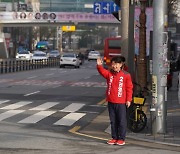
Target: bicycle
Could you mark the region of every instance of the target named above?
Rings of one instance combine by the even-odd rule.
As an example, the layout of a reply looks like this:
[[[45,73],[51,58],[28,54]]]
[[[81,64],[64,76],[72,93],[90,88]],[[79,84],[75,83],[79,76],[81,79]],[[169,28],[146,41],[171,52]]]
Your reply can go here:
[[[149,90],[146,88],[141,88],[141,86],[137,84],[135,85],[138,85],[140,87],[140,91],[139,91],[138,95],[133,97],[133,101],[131,107],[128,119],[128,128],[133,132],[137,133],[141,131],[146,127],[147,123],[147,117],[142,108],[142,106],[144,106],[146,99],[144,96],[144,92],[148,92]]]

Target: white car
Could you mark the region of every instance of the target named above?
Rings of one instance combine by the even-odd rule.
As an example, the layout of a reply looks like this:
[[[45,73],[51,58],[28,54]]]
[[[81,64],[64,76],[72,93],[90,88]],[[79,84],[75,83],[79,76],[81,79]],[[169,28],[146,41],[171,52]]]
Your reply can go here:
[[[60,61],[60,68],[66,66],[74,66],[75,68],[79,68],[80,66],[80,61],[77,55],[78,54],[72,53],[65,53],[61,56]]]
[[[100,52],[98,51],[90,51],[88,55],[88,61],[93,60],[98,60],[96,59],[100,57]]]
[[[48,55],[49,58],[56,58],[60,57],[60,52],[57,50],[53,50],[49,52]]]
[[[29,53],[31,52],[26,50],[22,50],[18,52],[16,56],[16,59],[23,60],[31,60],[32,58],[32,53]]]
[[[47,64],[47,62],[48,58],[46,53],[42,51],[34,51],[34,53],[32,57],[32,60],[36,61],[34,60],[39,60],[39,62],[43,61],[43,64]]]

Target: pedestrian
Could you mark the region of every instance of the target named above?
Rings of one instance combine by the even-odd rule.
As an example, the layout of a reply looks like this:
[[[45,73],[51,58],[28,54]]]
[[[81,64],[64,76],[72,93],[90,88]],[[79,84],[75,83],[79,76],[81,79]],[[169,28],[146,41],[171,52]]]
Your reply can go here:
[[[125,144],[126,130],[127,126],[126,111],[126,106],[129,107],[131,103],[132,100],[133,86],[130,74],[127,72],[123,70],[124,61],[124,57],[123,56],[119,56],[117,57],[113,57],[111,60],[111,70],[106,70],[103,66],[103,62],[101,58],[97,58],[97,69],[98,71],[107,81],[106,99],[108,102],[108,108],[110,121],[111,127],[111,133],[112,139],[106,142],[111,145],[115,145],[115,144],[119,145],[123,145]]]

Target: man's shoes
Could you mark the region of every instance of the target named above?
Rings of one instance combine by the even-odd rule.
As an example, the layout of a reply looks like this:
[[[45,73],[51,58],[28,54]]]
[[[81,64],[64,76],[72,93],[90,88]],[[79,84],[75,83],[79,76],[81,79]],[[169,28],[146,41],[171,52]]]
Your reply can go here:
[[[110,140],[106,143],[110,145],[115,145],[117,142],[117,140],[113,139]]]
[[[125,145],[125,141],[121,140],[117,140],[116,144],[119,145]]]

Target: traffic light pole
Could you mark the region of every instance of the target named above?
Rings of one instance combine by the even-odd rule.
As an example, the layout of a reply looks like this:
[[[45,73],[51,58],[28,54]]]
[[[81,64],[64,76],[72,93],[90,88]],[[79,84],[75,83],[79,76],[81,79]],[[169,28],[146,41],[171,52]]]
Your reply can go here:
[[[167,0],[157,0],[153,2],[154,13],[153,26],[153,66],[152,71],[153,69],[152,82],[152,88],[153,86],[152,93],[152,102],[150,112],[151,110],[152,116],[152,132],[153,134],[157,134],[166,133],[166,124],[167,110],[166,105],[167,87],[167,83],[168,63],[169,65],[167,58],[167,44],[168,36],[165,27],[166,29],[167,19]]]

